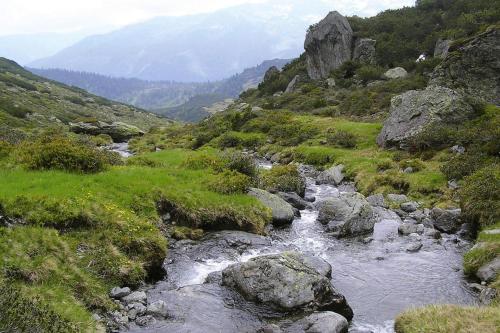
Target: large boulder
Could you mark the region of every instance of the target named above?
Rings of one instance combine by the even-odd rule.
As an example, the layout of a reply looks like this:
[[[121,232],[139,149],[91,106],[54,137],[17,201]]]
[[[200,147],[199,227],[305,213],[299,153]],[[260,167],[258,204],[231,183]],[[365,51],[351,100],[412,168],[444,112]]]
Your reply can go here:
[[[317,185],[326,184],[334,185],[338,185],[343,181],[345,176],[344,175],[343,171],[344,169],[344,165],[340,164],[340,165],[335,166],[328,169],[320,173],[317,178],[316,183]]]
[[[315,257],[307,256],[297,252],[286,252],[280,254],[263,256],[252,259],[244,263],[238,263],[227,268],[222,272],[224,285],[231,287],[238,291],[245,299],[268,305],[278,311],[288,312],[324,310],[336,312],[350,320],[353,316],[352,310],[346,301],[345,297],[338,292],[330,283],[331,266],[323,260]]]
[[[383,147],[398,146],[405,149],[407,141],[435,125],[442,124],[456,124],[461,123],[474,115],[474,110],[465,100],[463,96],[455,91],[448,88],[435,86],[431,86],[424,90],[418,91],[413,90],[394,97],[391,101],[390,116],[384,123],[383,129],[377,138],[378,145]]]
[[[338,198],[330,198],[325,200],[319,204],[319,210],[318,221],[323,224],[328,224],[329,229],[335,233],[339,237],[363,235],[372,232],[376,221],[376,217],[370,204],[361,193],[354,192],[352,193],[341,193]]]
[[[351,26],[345,17],[335,11],[330,13],[321,21],[315,25],[311,26],[307,34],[304,46],[306,53],[307,70],[310,78],[317,80],[327,78],[332,70],[339,68],[345,62],[351,59],[352,55],[353,33]]]
[[[324,312],[316,312],[306,317],[295,322],[284,330],[287,333],[347,333],[349,325],[348,321],[342,316],[333,312],[328,311]]]
[[[390,69],[384,73],[384,77],[388,79],[396,79],[405,78],[408,74],[406,70],[404,68],[400,67],[398,67]]]
[[[272,212],[273,224],[276,226],[281,226],[289,224],[293,222],[294,218],[294,214],[293,207],[283,199],[276,195],[260,189],[255,188],[251,188],[248,194],[254,197],[260,201],[263,205],[269,208]]]
[[[447,210],[438,208],[433,208],[431,212],[431,216],[433,220],[433,224],[434,228],[442,232],[447,233],[454,233],[460,230],[463,223],[461,219],[461,209],[451,209]]]
[[[500,33],[497,27],[464,42],[455,44],[450,47],[449,53],[445,59],[435,70],[432,75],[430,85],[445,86],[464,93],[466,95],[481,99],[485,102],[500,105],[500,56]]]
[[[144,135],[144,132],[135,126],[119,122],[108,123],[100,121],[94,122],[87,122],[69,123],[70,129],[72,132],[90,135],[94,135],[107,134],[112,138],[114,142],[124,142],[134,137]]]
[[[353,52],[352,59],[361,63],[370,64],[376,64],[376,51],[375,47],[376,41],[372,39],[366,38],[357,38],[354,43],[354,48]]]
[[[485,282],[488,283],[494,282],[496,278],[500,272],[500,257],[495,258],[492,262],[490,262],[485,264],[479,268],[476,274],[476,275],[480,280]]]

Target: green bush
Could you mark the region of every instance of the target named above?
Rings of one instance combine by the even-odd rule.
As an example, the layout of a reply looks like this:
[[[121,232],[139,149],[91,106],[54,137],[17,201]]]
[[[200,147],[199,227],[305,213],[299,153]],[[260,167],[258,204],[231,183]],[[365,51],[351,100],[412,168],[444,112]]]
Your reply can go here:
[[[273,192],[296,192],[299,196],[304,196],[305,192],[305,181],[301,176],[298,170],[296,165],[284,165],[282,166],[275,166],[269,170],[265,170],[261,171],[259,179],[259,187],[268,191]]]
[[[376,80],[379,80],[382,76],[384,70],[380,67],[371,65],[364,65],[357,69],[356,71],[357,77],[365,83]]]
[[[419,152],[431,149],[440,148],[447,146],[449,146],[455,142],[457,135],[457,129],[450,126],[436,124],[428,127],[423,131],[409,139],[404,143],[410,152]]]
[[[490,225],[500,221],[500,168],[497,164],[493,164],[476,172],[470,176],[466,177],[463,186],[459,191],[459,196],[461,200],[461,206],[465,217],[471,221],[475,222],[482,226]]]
[[[303,142],[307,140],[312,138],[319,133],[318,129],[310,125],[303,124],[296,122],[291,122],[277,125],[273,127],[269,134],[277,143],[283,146],[293,146],[298,145]]]
[[[37,87],[34,85],[21,79],[17,78],[17,77],[2,73],[0,73],[0,81],[2,81],[8,85],[11,86],[15,86],[23,88],[30,91],[37,91]]]
[[[388,159],[384,159],[384,160],[377,162],[377,171],[381,172],[395,168],[396,166],[394,162]]]
[[[235,171],[227,170],[217,175],[215,179],[209,182],[208,188],[213,191],[222,194],[228,194],[246,193],[251,185],[252,179],[248,176]]]
[[[344,148],[355,148],[357,143],[357,136],[354,134],[344,130],[333,130],[329,129],[327,133],[326,138],[329,145],[338,146]]]
[[[101,171],[114,160],[114,154],[110,153],[63,135],[48,135],[37,139],[33,142],[24,142],[17,147],[15,155],[18,162],[33,170],[43,170],[54,169],[65,170],[75,172],[92,173]]]
[[[480,267],[495,259],[496,257],[500,255],[500,242],[489,242],[485,243],[479,244],[464,255],[464,273],[470,276],[474,276]]]
[[[10,143],[3,141],[0,140],[0,160],[9,156],[14,147]]]
[[[218,144],[220,148],[234,148],[240,146],[241,142],[241,141],[238,135],[233,132],[229,132],[225,133],[219,137],[219,142]]]
[[[463,178],[472,174],[476,171],[480,169],[487,163],[488,159],[486,155],[476,152],[470,152],[468,151],[464,154],[454,156],[448,161],[441,166],[441,170],[445,176],[449,179],[460,180]]]
[[[230,170],[238,172],[251,178],[255,179],[258,171],[257,166],[254,160],[251,156],[235,151],[227,151],[221,154],[221,158],[223,162],[224,167]]]
[[[390,170],[382,174],[376,175],[370,183],[367,188],[367,193],[374,193],[376,189],[384,186],[388,186],[395,190],[396,192],[401,193],[407,193],[410,186],[410,184],[400,172]]]
[[[200,170],[211,169],[215,171],[221,171],[224,167],[224,161],[219,157],[206,154],[199,154],[201,155],[189,156],[183,163],[183,167],[193,170]]]
[[[76,104],[83,106],[87,105],[86,104],[85,101],[81,98],[77,96],[65,96],[64,99],[71,102],[71,103]]]

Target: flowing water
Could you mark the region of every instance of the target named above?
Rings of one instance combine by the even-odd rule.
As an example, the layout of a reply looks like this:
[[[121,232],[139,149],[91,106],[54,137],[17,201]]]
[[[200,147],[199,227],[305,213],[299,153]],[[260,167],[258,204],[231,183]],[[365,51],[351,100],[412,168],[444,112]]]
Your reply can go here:
[[[162,299],[162,293],[181,287],[202,284],[210,273],[217,272],[234,263],[248,260],[256,256],[292,250],[311,253],[328,261],[333,267],[332,284],[345,296],[353,310],[355,315],[351,325],[351,330],[360,329],[376,333],[393,333],[394,318],[402,311],[414,306],[435,303],[475,304],[476,296],[467,286],[462,269],[462,255],[470,244],[453,236],[443,235],[443,239],[437,240],[421,236],[422,249],[415,253],[407,252],[407,246],[411,241],[411,237],[398,235],[398,226],[401,222],[400,218],[390,210],[379,209],[379,220],[372,235],[373,240],[353,239],[336,239],[324,231],[324,227],[317,221],[318,211],[314,208],[301,211],[301,217],[296,219],[290,227],[272,231],[269,237],[250,245],[243,251],[224,250],[225,242],[217,241],[205,245],[193,242],[189,243],[181,249],[172,251],[166,261],[167,278],[148,291],[149,296],[154,299]],[[339,189],[329,185],[315,185],[313,178],[307,178],[307,196],[316,197],[316,203],[328,198],[339,195]]]

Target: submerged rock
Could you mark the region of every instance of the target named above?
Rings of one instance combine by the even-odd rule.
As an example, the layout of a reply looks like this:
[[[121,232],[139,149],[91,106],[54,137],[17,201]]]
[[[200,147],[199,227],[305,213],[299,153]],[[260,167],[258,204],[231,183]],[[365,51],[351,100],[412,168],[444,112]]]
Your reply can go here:
[[[352,55],[353,33],[352,29],[347,19],[336,11],[330,13],[321,21],[315,25],[311,26],[307,34],[304,46],[306,53],[307,70],[310,77],[315,80],[327,78],[332,70],[339,68],[345,62],[351,59]]]
[[[247,262],[235,264],[223,270],[223,283],[241,293],[246,299],[268,305],[280,311],[303,311],[326,310],[337,312],[350,320],[353,316],[352,311],[344,297],[332,285],[328,276],[331,271],[330,265],[321,259],[294,252],[287,252],[280,254],[263,256],[251,259]]]
[[[406,142],[435,125],[444,124],[448,125],[461,123],[474,116],[474,110],[465,100],[463,96],[455,91],[444,87],[431,86],[424,90],[418,91],[413,90],[394,97],[391,101],[390,116],[384,123],[383,129],[377,138],[377,142],[379,146],[386,147],[397,146],[401,148],[406,148]]]
[[[256,198],[265,206],[272,210],[273,225],[280,226],[287,225],[292,223],[294,219],[294,214],[293,207],[288,203],[284,200],[278,196],[263,190],[255,188],[251,188],[248,194]]]
[[[287,333],[300,333],[304,332],[309,333],[347,333],[349,324],[346,318],[337,313],[327,311],[329,312],[316,312],[306,317],[295,322],[291,325],[286,328],[285,331]]]
[[[323,224],[329,224],[329,227],[340,237],[361,235],[372,232],[376,218],[371,206],[362,194],[355,192],[353,193],[343,193],[337,198],[330,198],[325,200],[319,204],[319,210],[318,221]]]

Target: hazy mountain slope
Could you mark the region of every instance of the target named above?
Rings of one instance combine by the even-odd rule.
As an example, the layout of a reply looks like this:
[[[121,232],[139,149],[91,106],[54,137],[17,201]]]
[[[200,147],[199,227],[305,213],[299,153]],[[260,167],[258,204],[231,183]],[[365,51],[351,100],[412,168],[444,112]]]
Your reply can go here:
[[[171,121],[131,106],[113,102],[97,96],[90,94],[83,90],[69,87],[65,85],[39,77],[27,71],[14,62],[4,58],[0,58],[0,124],[12,127],[32,128],[57,124],[64,124],[84,118],[90,118],[108,122],[118,121],[137,126],[144,130],[156,125],[169,124]]]
[[[280,58],[291,58],[299,55],[303,49],[303,37],[308,26],[332,8],[321,0],[306,1],[289,1],[279,0],[271,3],[242,5],[208,14],[179,17],[163,17],[127,27],[108,34],[91,36],[51,57],[33,62],[29,66],[40,68],[60,68],[91,72],[120,77],[135,77],[148,80],[171,80],[185,82],[219,81],[267,59]]]
[[[51,56],[64,49],[65,48],[70,46],[82,39],[83,35],[78,33],[70,34],[46,33],[41,34],[36,34],[14,35],[0,36],[0,56],[13,60],[23,65],[38,59]]]

